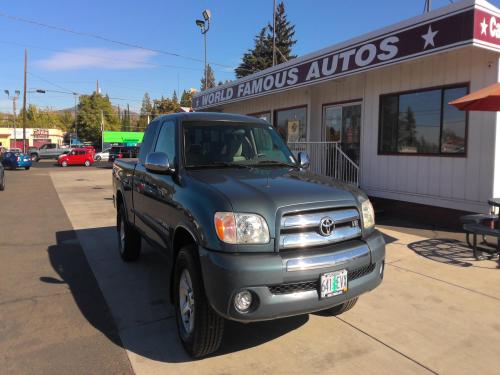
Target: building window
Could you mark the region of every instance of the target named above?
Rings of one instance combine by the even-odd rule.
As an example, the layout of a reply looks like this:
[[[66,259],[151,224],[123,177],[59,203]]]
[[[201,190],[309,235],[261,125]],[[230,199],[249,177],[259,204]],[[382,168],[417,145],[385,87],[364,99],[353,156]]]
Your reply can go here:
[[[272,124],[271,112],[263,112],[259,113],[249,114],[249,116],[252,116],[258,118],[267,122],[270,124]]]
[[[341,148],[349,157],[353,161],[359,165],[360,151],[361,110],[361,103],[350,102],[350,103],[323,105],[323,116],[324,140],[328,142],[337,142]]]
[[[307,140],[307,106],[280,110],[275,111],[275,127],[284,140],[288,143],[299,142],[303,142]]]
[[[458,110],[447,103],[467,94],[468,86],[449,87],[425,90],[409,93],[382,95],[380,99],[379,140],[379,153],[386,154],[464,155],[466,151],[466,140],[467,118],[466,112]]]

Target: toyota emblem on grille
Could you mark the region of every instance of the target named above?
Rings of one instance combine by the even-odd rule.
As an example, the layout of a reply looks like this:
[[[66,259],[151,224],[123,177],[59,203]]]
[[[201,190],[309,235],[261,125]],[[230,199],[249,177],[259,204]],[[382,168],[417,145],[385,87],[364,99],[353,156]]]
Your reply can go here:
[[[332,219],[329,217],[325,217],[320,220],[319,230],[321,235],[326,236],[330,236],[334,227],[334,223]]]

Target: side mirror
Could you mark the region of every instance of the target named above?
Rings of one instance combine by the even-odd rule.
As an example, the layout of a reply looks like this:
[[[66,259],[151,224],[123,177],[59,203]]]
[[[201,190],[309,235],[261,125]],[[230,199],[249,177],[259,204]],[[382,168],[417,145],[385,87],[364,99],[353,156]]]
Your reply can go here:
[[[298,155],[298,160],[299,164],[302,169],[307,169],[310,165],[310,160],[308,154],[305,152],[299,152]]]
[[[160,152],[152,152],[147,155],[146,159],[145,166],[148,171],[159,173],[172,173],[176,170],[170,165],[169,159],[166,153]]]

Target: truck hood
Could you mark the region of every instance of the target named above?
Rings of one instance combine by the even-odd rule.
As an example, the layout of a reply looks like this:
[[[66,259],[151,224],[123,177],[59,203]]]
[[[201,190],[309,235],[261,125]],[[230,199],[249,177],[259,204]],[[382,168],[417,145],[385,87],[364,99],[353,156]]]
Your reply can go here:
[[[284,168],[244,168],[238,169],[227,168],[221,169],[190,170],[189,175],[200,183],[208,185],[222,194],[229,200],[235,212],[259,213],[267,218],[268,222],[274,222],[277,210],[283,207],[297,205],[310,204],[311,206],[320,202],[338,202],[342,201],[342,205],[358,205],[355,196],[360,193],[359,189],[352,186],[315,173]]]

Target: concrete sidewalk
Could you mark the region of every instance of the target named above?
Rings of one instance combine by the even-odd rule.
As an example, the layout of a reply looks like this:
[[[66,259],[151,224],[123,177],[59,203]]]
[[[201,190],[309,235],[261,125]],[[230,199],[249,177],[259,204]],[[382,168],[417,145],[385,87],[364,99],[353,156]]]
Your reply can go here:
[[[417,229],[401,231],[396,227],[384,226],[380,228],[391,242],[387,247],[387,263],[385,279],[381,287],[362,297],[354,309],[337,318],[309,315],[265,323],[245,325],[230,323],[227,328],[222,349],[216,356],[199,361],[192,361],[185,355],[177,338],[172,308],[167,300],[168,280],[165,260],[148,246],[137,264],[125,264],[120,261],[116,248],[115,213],[112,204],[111,178],[109,170],[87,172],[82,180],[77,173],[52,173],[52,179],[118,326],[120,336],[136,374],[163,373],[297,373],[383,373],[497,373],[497,356],[500,345],[500,324],[497,319],[500,308],[500,289],[493,287],[500,284],[500,272],[495,261],[474,261],[454,234]]]

